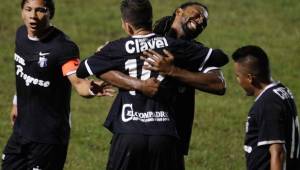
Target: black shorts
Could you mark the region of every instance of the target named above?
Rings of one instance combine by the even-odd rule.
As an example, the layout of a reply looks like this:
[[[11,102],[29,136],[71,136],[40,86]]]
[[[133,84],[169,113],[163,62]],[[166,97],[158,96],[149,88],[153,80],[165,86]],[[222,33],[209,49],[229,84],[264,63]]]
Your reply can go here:
[[[185,170],[185,163],[184,156],[185,156],[182,152],[178,152],[180,153],[177,153],[177,158],[176,162],[177,166],[177,170]]]
[[[146,135],[126,134],[114,134],[111,145],[108,163],[107,164],[107,170],[177,170],[176,160],[178,159],[176,153],[177,155],[176,146],[177,138],[169,136],[150,136]]]
[[[62,170],[66,159],[68,145],[43,144],[41,143],[32,142],[22,137],[15,134],[12,134],[8,141],[8,142],[4,149],[2,157],[2,170],[33,170],[31,169],[40,170],[38,169],[47,170]]]

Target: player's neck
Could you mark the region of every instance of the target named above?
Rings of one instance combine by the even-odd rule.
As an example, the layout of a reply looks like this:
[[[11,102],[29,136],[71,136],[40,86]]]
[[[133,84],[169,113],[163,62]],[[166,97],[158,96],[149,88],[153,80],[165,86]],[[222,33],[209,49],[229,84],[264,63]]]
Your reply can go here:
[[[176,33],[176,38],[180,38],[184,37],[184,32],[182,28],[182,26],[178,20],[179,19],[175,18],[171,26],[171,27]]]
[[[28,31],[28,37],[31,39],[42,39],[48,35],[49,35],[49,34],[51,31],[51,26],[50,26],[45,29],[40,31],[34,32],[32,32]]]
[[[266,87],[272,83],[273,82],[269,81],[267,82],[261,83],[259,84],[259,88],[256,88],[255,92],[254,93],[255,98],[256,97],[260,95],[262,91],[264,91]]]
[[[143,28],[139,29],[134,30],[133,36],[134,35],[146,35],[152,33],[152,30],[147,30]]]

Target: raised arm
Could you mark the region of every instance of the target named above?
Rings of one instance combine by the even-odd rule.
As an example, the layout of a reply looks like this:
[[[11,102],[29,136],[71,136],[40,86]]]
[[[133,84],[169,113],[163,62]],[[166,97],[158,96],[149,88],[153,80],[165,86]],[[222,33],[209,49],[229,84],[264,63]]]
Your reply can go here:
[[[72,85],[75,89],[78,94],[83,97],[90,98],[94,96],[112,96],[113,90],[109,87],[111,86],[103,84],[103,81],[98,81],[95,83],[90,80],[82,78],[78,78],[76,75],[76,71],[80,62],[80,60],[78,59],[72,59],[70,60],[65,62],[62,66],[62,74],[67,77]]]
[[[78,94],[83,97],[90,98],[96,96],[113,96],[113,92],[114,92],[110,87],[109,85],[101,85],[105,82],[101,81],[97,81],[96,83],[92,83],[92,80],[78,78],[76,75],[77,74],[72,74],[68,76],[68,78],[72,85],[75,89]],[[94,91],[90,89],[92,89],[97,89]]]
[[[157,79],[153,78],[152,78],[145,80],[140,80],[136,78],[131,77],[122,73],[118,71],[112,71],[114,70],[103,73],[99,76],[101,79],[119,88],[126,90],[136,90],[141,92],[145,95],[149,96],[150,97],[154,95],[155,95],[158,90],[159,86],[159,82]]]
[[[158,71],[165,75],[173,77],[182,82],[199,90],[210,93],[220,95],[224,95],[226,90],[226,87],[224,78],[220,69],[217,68],[206,72],[193,72],[177,67],[173,64],[172,63],[174,59],[174,57],[171,53],[166,50],[163,50],[163,51],[165,55],[164,56],[152,50],[148,51],[143,54],[147,57],[146,61],[151,65],[144,67],[147,69],[155,71]]]
[[[193,72],[174,66],[174,67],[173,71],[169,74],[167,75],[173,77],[182,82],[199,90],[202,91],[214,94],[220,95],[224,95],[226,90],[226,87],[224,78],[223,78],[221,70],[212,70],[206,73],[197,72]]]

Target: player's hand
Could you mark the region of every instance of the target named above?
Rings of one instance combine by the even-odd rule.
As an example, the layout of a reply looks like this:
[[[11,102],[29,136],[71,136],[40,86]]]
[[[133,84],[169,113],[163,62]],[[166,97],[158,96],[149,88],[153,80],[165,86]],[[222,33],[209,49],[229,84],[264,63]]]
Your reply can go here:
[[[102,48],[106,46],[109,42],[110,41],[106,41],[105,44],[100,45],[97,49],[96,52],[102,51],[101,50]]]
[[[17,111],[17,105],[13,104],[10,115],[11,124],[14,125],[14,123],[16,119],[18,114]]]
[[[156,78],[152,77],[152,78],[146,80],[142,80],[140,91],[145,95],[149,97],[150,97],[154,96],[157,92],[159,88],[160,83]]]
[[[115,91],[112,86],[108,83],[103,81],[91,81],[91,85],[90,89],[92,92],[93,93],[97,96],[114,96]]]
[[[175,66],[173,65],[174,57],[169,51],[163,49],[164,55],[162,55],[152,50],[148,50],[143,52],[143,56],[140,57],[145,60],[149,65],[145,65],[144,68],[145,69],[153,71],[157,71],[161,73],[161,74],[168,75],[172,74],[172,72]]]

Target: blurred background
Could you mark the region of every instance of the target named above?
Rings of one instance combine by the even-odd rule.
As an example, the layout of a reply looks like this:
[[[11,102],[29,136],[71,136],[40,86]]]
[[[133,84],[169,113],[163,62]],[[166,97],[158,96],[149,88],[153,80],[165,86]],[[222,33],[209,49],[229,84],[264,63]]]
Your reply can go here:
[[[252,44],[260,46],[269,54],[273,78],[288,86],[293,93],[299,109],[300,87],[300,63],[299,59],[300,49],[300,2],[296,0],[221,0],[215,1],[204,0],[198,1],[207,5],[209,9],[209,17],[208,28],[196,39],[210,47],[223,49],[230,56],[235,49],[243,45]],[[245,123],[248,111],[254,100],[252,97],[246,97],[244,92],[237,84],[233,70],[233,65],[232,61],[222,69],[227,82],[227,91],[225,96],[217,96],[197,91],[196,102],[196,114],[189,156],[186,159],[186,170],[240,170],[245,169],[245,164],[243,146]],[[75,0],[56,0],[56,13],[51,23],[62,30],[76,42],[80,49],[82,59],[94,53],[98,46],[108,41],[126,36],[121,27],[119,7],[120,0],[89,0],[85,1]],[[65,170],[101,170],[105,168],[110,145],[111,133],[102,126],[113,99],[112,97],[88,99],[82,98],[74,92],[72,96],[72,131],[67,160]],[[13,96],[15,92],[13,57],[14,51],[15,31],[22,24],[21,15],[20,0],[3,0],[0,5],[0,151],[2,151],[12,130],[9,117]],[[154,20],[166,15],[171,15],[177,6],[186,1],[178,0],[151,0],[154,12]]]

